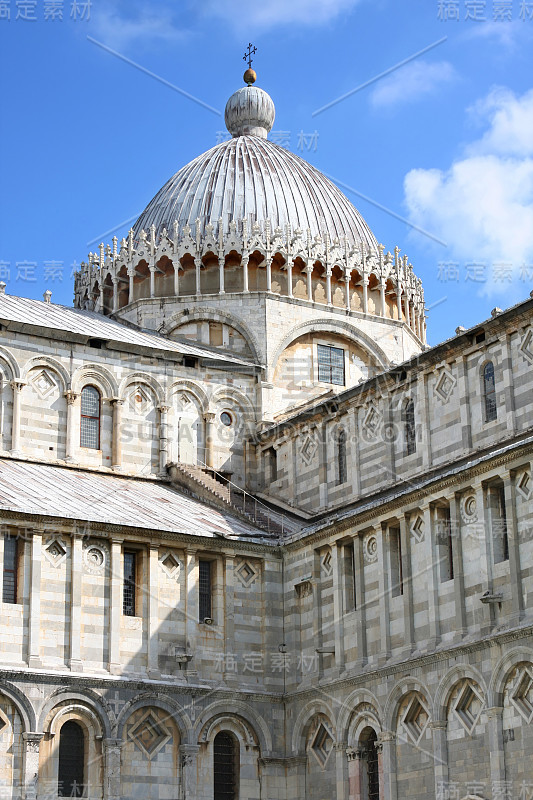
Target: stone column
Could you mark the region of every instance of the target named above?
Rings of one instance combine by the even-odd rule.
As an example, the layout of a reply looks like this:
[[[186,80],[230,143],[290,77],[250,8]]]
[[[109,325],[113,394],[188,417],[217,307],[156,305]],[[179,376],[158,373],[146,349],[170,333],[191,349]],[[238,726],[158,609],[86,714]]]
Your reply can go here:
[[[178,297],[180,293],[179,286],[179,272],[180,266],[179,259],[176,258],[175,262],[173,262],[174,270],[174,295]]]
[[[134,299],[134,282],[135,272],[134,268],[129,267],[127,271],[129,282],[129,303],[132,303]]]
[[[160,418],[160,423],[159,430],[160,434],[159,439],[159,447],[160,463],[159,465],[160,475],[165,476],[167,463],[169,462],[168,443],[168,413],[170,406],[162,404],[164,405],[159,406]]]
[[[396,740],[395,734],[389,731],[383,731],[380,736],[378,741],[382,748],[381,758],[378,762],[378,767],[380,774],[380,800],[397,800]]]
[[[39,760],[39,745],[45,733],[31,732],[22,732],[23,741],[22,762],[23,786],[23,800],[35,800],[38,796]]]
[[[377,541],[378,562],[381,566],[379,574],[379,590],[380,648],[380,654],[379,659],[381,663],[388,660],[391,656],[390,635],[389,610],[390,600],[390,588],[388,578],[389,574],[388,541],[388,534],[383,528],[379,528],[375,533]]]
[[[224,274],[225,266],[225,256],[223,255],[218,257],[219,273],[219,294],[225,294],[225,272]]]
[[[410,302],[410,299],[408,294],[406,294],[405,297],[405,307],[406,321],[408,326],[410,327],[411,325]]]
[[[121,800],[122,795],[121,788],[121,754],[122,740],[115,738],[108,738],[103,740],[104,768],[104,800]]]
[[[327,305],[330,306],[332,305],[332,301],[331,278],[331,268],[329,265],[326,269],[326,285]]]
[[[199,749],[198,745],[183,744],[179,746],[181,774],[181,792],[180,797],[184,800],[195,800],[197,793],[197,756]]]
[[[248,272],[249,256],[242,256],[243,280],[243,292],[248,294],[249,290],[249,277]]]
[[[102,278],[100,274],[99,289],[99,290],[100,312],[103,313],[105,302],[104,286]]]
[[[70,613],[70,645],[68,665],[72,671],[80,672],[83,668],[81,657],[81,615],[82,593],[82,550],[83,538],[78,534],[73,534],[71,541],[71,590]]]
[[[398,275],[397,280],[397,284],[396,288],[397,294],[397,307],[398,317],[399,321],[402,321],[403,314],[402,313],[402,289],[401,282]]]
[[[436,528],[435,519],[435,508],[428,505],[421,508],[423,523],[424,545],[427,568],[427,593],[429,637],[427,645],[428,652],[435,649],[440,640],[440,623],[439,600],[437,566],[437,555],[433,532]]]
[[[335,665],[339,672],[339,674],[343,672],[345,667],[344,639],[343,600],[343,563],[342,552],[339,552],[339,546],[334,543],[331,548],[332,558],[333,590],[333,606],[334,620],[335,642]]]
[[[287,262],[286,270],[287,274],[287,296],[292,299],[293,296],[292,277],[293,263],[290,257]]]
[[[157,544],[150,543],[148,549],[148,656],[147,671],[150,678],[159,678],[161,674],[159,668],[159,642],[158,638],[159,616],[158,575],[159,566],[158,561],[159,552]]]
[[[350,290],[349,286],[350,282],[350,277],[349,273],[347,273],[344,278],[345,284],[345,302],[346,308],[349,312],[351,310],[350,297]]]
[[[117,397],[110,400],[113,409],[112,432],[112,469],[117,470],[122,468],[122,436],[121,425],[123,400]]]
[[[205,465],[210,468],[213,468],[214,464],[214,444],[215,424],[216,414],[213,412],[209,412],[204,415],[206,437],[205,441],[206,445],[205,450]]]
[[[149,266],[150,278],[150,298],[154,298],[155,296],[155,273],[156,269],[154,264],[150,264]]]
[[[491,779],[492,783],[497,785],[506,780],[505,757],[503,737],[503,707],[492,707],[486,709],[488,720],[488,727],[489,749]]]
[[[225,606],[224,623],[224,645],[225,655],[223,676],[226,683],[235,683],[237,678],[236,672],[231,671],[227,671],[227,665],[231,656],[234,654],[235,647],[234,634],[234,555],[226,553],[224,557],[224,568],[225,572],[224,581],[224,602]]]
[[[266,261],[266,291],[271,293],[272,289],[272,283],[271,279],[272,275],[271,273],[272,259],[271,257],[267,256]]]
[[[361,800],[362,780],[362,752],[363,751],[351,748],[346,749],[346,754],[348,761],[348,774],[349,796],[349,800]]]
[[[361,669],[367,662],[366,612],[365,599],[364,568],[364,558],[362,540],[362,535],[356,535],[353,540],[354,554],[354,570],[356,621],[357,669]]]
[[[122,553],[122,540],[112,538],[111,543],[110,576],[109,623],[109,657],[108,670],[113,674],[120,674],[121,670],[120,657],[120,621],[122,613],[122,588],[123,582],[122,578],[123,574]]]
[[[450,519],[452,543],[453,570],[454,576],[454,589],[456,624],[456,636],[458,640],[462,639],[467,633],[467,627],[465,598],[464,571],[462,549],[462,535],[460,517],[458,511],[459,499],[455,494],[449,499],[450,509]]]
[[[7,534],[8,536],[8,531],[3,532],[0,528],[0,565],[3,565],[4,561],[4,539]],[[3,596],[3,569],[0,569],[0,600]]]
[[[201,258],[195,256],[194,260],[195,266],[195,295],[201,295],[201,267],[202,263]]]
[[[41,607],[40,599],[41,585],[41,570],[42,544],[43,532],[34,530],[31,540],[30,571],[30,586],[29,609],[28,632],[28,667],[41,668],[40,649]]]
[[[512,625],[518,625],[524,614],[524,598],[519,543],[519,535],[516,510],[516,491],[514,474],[508,472],[503,476],[504,486],[506,525],[508,541],[510,581],[512,605]]]
[[[25,383],[19,380],[14,380],[9,383],[12,389],[13,397],[12,428],[12,434],[11,455],[20,455],[20,424],[21,402],[21,393]]]
[[[197,625],[199,617],[198,588],[198,574],[199,570],[196,555],[196,550],[192,549],[187,549],[185,555],[186,559],[185,582],[186,612],[186,651],[194,654],[197,637]]]
[[[435,797],[443,797],[448,786],[449,776],[448,759],[447,736],[447,720],[436,720],[430,723],[430,727],[432,731],[433,743],[433,754],[435,785]]]
[[[385,782],[384,777],[383,754],[383,743],[378,740],[374,745],[377,752],[378,770],[379,798],[379,800],[384,800],[385,796]]]
[[[415,646],[414,610],[413,605],[412,560],[411,562],[411,542],[409,526],[410,518],[402,514],[399,519],[400,528],[401,551],[403,586],[403,606],[405,641],[404,655],[407,657],[411,654]]]
[[[349,789],[348,784],[348,772],[346,760],[347,745],[346,742],[338,741],[335,743],[336,769],[336,785],[335,800],[349,800],[348,793]]]
[[[307,278],[307,299],[311,302],[313,301],[312,286],[312,280],[313,262],[312,260],[308,260],[305,270]]]
[[[367,275],[364,272],[362,278],[363,302],[363,311],[365,314],[368,313],[368,284],[369,280]]]
[[[379,284],[380,294],[380,300],[381,316],[386,318],[386,306],[385,289],[385,285],[386,285],[384,280],[380,280]]]
[[[66,460],[69,462],[76,461],[75,454],[79,443],[80,415],[80,394],[70,390],[65,393],[65,397],[67,402],[67,420],[66,443]]]
[[[471,421],[470,392],[468,384],[467,361],[464,356],[459,356],[456,360],[458,387],[459,394],[461,398],[460,408],[462,435],[462,448],[464,452],[468,452],[472,447],[472,430]]]
[[[118,309],[118,278],[115,276],[112,277],[113,293],[113,312],[116,312]]]

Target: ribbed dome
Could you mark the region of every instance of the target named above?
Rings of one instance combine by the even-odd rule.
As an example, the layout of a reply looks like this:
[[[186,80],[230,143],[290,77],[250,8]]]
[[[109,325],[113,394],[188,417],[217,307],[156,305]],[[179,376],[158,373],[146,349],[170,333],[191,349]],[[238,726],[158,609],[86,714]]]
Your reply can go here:
[[[134,225],[134,236],[138,237],[142,229],[148,232],[153,224],[158,235],[164,227],[170,232],[176,219],[180,230],[188,223],[194,231],[196,218],[200,220],[201,232],[209,222],[218,230],[218,220],[222,218],[224,231],[228,233],[230,220],[264,223],[268,218],[273,228],[289,224],[293,230],[300,229],[305,233],[309,228],[312,235],[328,233],[331,238],[346,236],[352,245],[363,241],[369,249],[376,250],[377,243],[366,222],[341,191],[319,171],[299,157],[266,139],[251,135],[242,135],[220,144],[195,159],[176,173],[155,196]]]

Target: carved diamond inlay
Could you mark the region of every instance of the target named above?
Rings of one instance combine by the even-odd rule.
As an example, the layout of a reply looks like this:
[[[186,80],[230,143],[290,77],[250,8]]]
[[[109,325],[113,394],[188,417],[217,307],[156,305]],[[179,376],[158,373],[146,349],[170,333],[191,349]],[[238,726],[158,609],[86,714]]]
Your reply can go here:
[[[313,458],[316,452],[318,446],[316,440],[312,436],[308,435],[305,440],[302,446],[301,450],[301,454],[304,461],[308,466]]]
[[[410,533],[413,539],[418,543],[422,542],[424,539],[424,522],[423,517],[419,515],[411,521],[410,524]]]
[[[332,571],[332,556],[329,550],[323,555],[321,563],[323,572],[327,576],[331,575]]]
[[[164,745],[168,742],[171,737],[170,733],[159,719],[158,720],[152,711],[148,711],[129,733],[129,737],[142,752],[150,759],[154,757]]]
[[[66,547],[60,539],[54,537],[44,548],[44,552],[45,556],[54,567],[58,567],[66,559],[67,553]]]
[[[533,330],[529,329],[526,333],[519,347],[520,350],[524,356],[529,362],[533,364]]]
[[[311,744],[311,750],[316,758],[321,767],[326,767],[325,766],[332,751],[334,742],[333,738],[329,731],[323,723],[320,723]]]
[[[452,394],[456,384],[456,380],[448,369],[444,369],[440,373],[436,383],[434,391],[438,398],[444,403],[448,402]]]
[[[417,745],[425,732],[429,722],[429,716],[427,710],[421,702],[418,696],[414,695],[402,719],[402,723],[408,737],[413,744]]]
[[[378,430],[381,420],[381,414],[378,408],[373,404],[372,404],[368,410],[363,422],[363,428],[369,436],[374,437]]]
[[[38,373],[32,382],[33,387],[35,388],[40,397],[44,399],[53,392],[57,385],[53,378],[46,370],[43,370]]]
[[[457,716],[468,734],[472,734],[483,709],[483,700],[472,684],[468,681],[463,688],[460,693],[454,709]]]
[[[179,575],[181,565],[179,559],[174,553],[168,551],[160,555],[159,562],[164,572],[171,578],[177,578]]]
[[[140,387],[136,387],[129,397],[129,406],[131,411],[136,414],[145,414],[149,407],[150,399],[145,390]]]
[[[247,588],[254,582],[258,575],[257,570],[249,562],[245,561],[237,567],[236,574],[243,586]]]
[[[532,482],[531,475],[527,469],[517,477],[516,484],[516,488],[518,492],[524,499],[529,500],[532,492]]]
[[[524,668],[518,678],[516,685],[510,696],[511,701],[528,725],[533,721],[533,676],[527,668]]]

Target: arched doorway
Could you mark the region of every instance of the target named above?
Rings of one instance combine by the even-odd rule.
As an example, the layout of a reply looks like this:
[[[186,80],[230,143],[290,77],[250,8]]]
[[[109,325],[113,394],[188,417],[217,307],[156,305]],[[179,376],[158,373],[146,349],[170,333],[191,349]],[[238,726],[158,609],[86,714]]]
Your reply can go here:
[[[58,793],[59,797],[83,797],[85,788],[85,736],[82,728],[76,721],[70,720],[61,726],[59,746]]]
[[[379,800],[380,796],[379,773],[379,757],[377,747],[377,735],[373,728],[367,727],[362,731],[359,744],[362,755],[361,794],[361,800]]]
[[[214,800],[238,800],[239,770],[239,764],[238,743],[234,735],[227,731],[219,731],[214,740],[213,758]]]

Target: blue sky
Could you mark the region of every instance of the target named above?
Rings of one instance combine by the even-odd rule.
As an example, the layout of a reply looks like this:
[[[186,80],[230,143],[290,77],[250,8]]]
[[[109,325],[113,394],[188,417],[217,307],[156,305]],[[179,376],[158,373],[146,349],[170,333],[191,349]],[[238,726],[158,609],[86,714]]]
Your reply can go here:
[[[388,250],[398,244],[423,280],[429,312],[429,338],[433,344],[453,334],[456,325],[471,325],[489,316],[493,306],[506,307],[528,296],[533,286],[533,0],[263,0],[257,4],[225,0],[186,1],[94,0],[89,4],[67,0],[0,0],[3,119],[1,128],[2,182],[0,221],[0,270],[10,293],[39,298],[50,287],[54,302],[72,304],[71,269],[103,240],[109,242],[115,228],[119,238],[166,180],[188,161],[214,145],[224,129],[223,109],[229,95],[242,85],[243,53],[249,40],[259,48],[254,61],[260,86],[272,95],[277,109],[274,130],[280,141],[337,181]],[[178,89],[201,100],[197,104]]]

